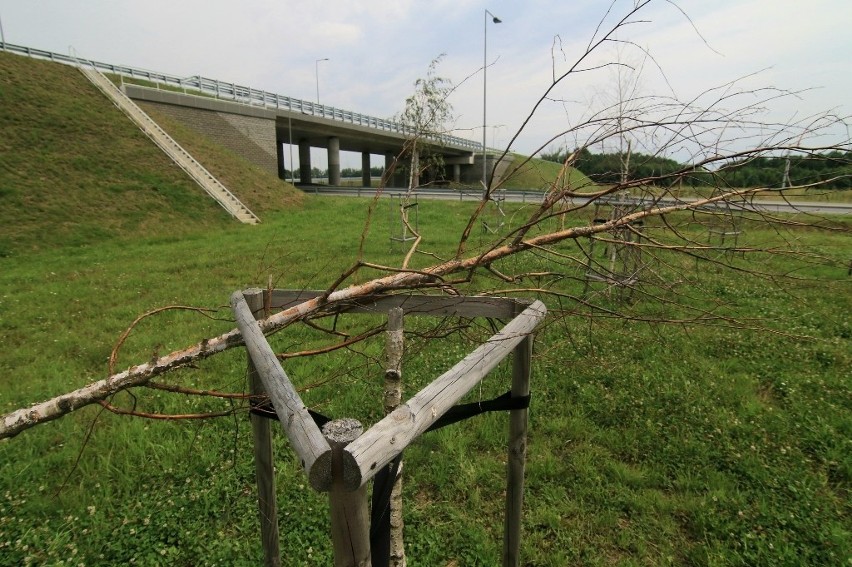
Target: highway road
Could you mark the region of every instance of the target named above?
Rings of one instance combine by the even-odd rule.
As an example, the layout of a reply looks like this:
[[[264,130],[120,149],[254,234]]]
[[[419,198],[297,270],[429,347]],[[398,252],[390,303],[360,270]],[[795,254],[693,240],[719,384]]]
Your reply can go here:
[[[809,201],[797,202],[789,202],[781,200],[760,200],[731,203],[730,207],[740,207],[745,210],[773,213],[798,213],[818,215],[852,215],[852,203],[833,203]],[[420,187],[415,192],[418,199],[454,200],[459,201],[478,201],[481,197],[481,193],[470,190],[466,191],[444,188]],[[304,193],[331,196],[370,197],[375,196],[376,188],[313,186],[302,186]],[[637,206],[648,205],[672,205],[689,201],[689,199],[679,200],[672,198],[663,198],[655,202],[649,199],[608,197],[600,200],[605,203]],[[507,190],[503,192],[506,202],[536,204],[541,202],[543,195],[540,191]],[[386,188],[382,191],[384,196],[397,196],[407,194],[407,189]],[[579,206],[588,203],[588,199],[574,198],[573,203]],[[729,207],[727,204],[705,206],[709,208]]]

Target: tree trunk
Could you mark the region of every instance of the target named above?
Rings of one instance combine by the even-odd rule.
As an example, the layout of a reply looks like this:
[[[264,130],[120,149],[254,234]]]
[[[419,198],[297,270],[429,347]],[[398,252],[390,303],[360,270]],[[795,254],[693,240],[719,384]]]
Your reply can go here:
[[[403,324],[403,311],[400,307],[389,310],[388,317],[387,342],[387,369],[385,374],[384,407],[386,415],[391,413],[400,405],[402,397],[401,366],[404,345]],[[394,567],[406,567],[403,536],[402,489],[402,479],[403,463],[401,459],[396,476],[393,482],[390,503],[390,545],[389,566]]]

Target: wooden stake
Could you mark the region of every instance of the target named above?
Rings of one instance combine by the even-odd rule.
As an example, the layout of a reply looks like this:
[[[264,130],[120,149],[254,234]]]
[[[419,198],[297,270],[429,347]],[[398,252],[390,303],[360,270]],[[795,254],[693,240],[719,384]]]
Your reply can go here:
[[[270,420],[258,415],[251,415],[251,420],[254,442],[254,454],[256,478],[258,489],[258,502],[265,567],[281,567],[276,493],[274,481],[273,452],[271,437]],[[248,371],[251,395],[257,399],[267,394],[250,356],[248,362]],[[245,294],[246,302],[257,319],[264,316],[263,294],[257,289]]]
[[[525,469],[527,446],[528,408],[511,410],[510,415],[507,472],[506,511],[504,537],[503,567],[516,567],[520,565],[520,549]],[[513,351],[513,375],[511,392],[513,397],[521,397],[528,396],[531,370],[532,338],[528,335]]]
[[[369,521],[366,484],[353,491],[346,490],[343,474],[343,448],[362,434],[364,428],[357,420],[346,418],[329,422],[324,425],[322,431],[332,450],[331,470],[332,480],[329,495],[334,562],[334,567],[371,567],[371,557],[369,537]]]

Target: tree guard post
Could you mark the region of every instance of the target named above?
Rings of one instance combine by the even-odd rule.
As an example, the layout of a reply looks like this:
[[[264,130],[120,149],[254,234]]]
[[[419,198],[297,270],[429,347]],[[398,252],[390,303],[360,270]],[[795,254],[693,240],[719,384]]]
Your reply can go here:
[[[520,549],[525,467],[527,444],[528,408],[511,410],[509,420],[509,435],[507,469],[506,511],[504,535],[503,567],[516,567],[520,565]],[[532,344],[532,335],[530,334],[515,347],[513,354],[513,372],[511,394],[513,398],[529,396],[530,388]]]
[[[489,409],[479,407],[476,413],[510,408],[503,565],[518,567],[520,563],[520,540],[524,482],[532,340],[532,332],[548,311],[541,301],[504,301],[490,297],[483,303],[482,298],[388,297],[368,298],[366,304],[339,305],[343,312],[389,312],[388,333],[388,359],[384,401],[388,409],[397,404],[396,408],[365,432],[358,421],[350,419],[330,421],[320,431],[263,334],[264,323],[255,318],[266,306],[277,309],[286,297],[273,293],[265,303],[262,291],[251,290],[232,294],[231,303],[235,319],[261,384],[268,394],[280,422],[307,475],[311,487],[320,492],[328,491],[335,567],[371,567],[372,561],[386,562],[384,553],[377,560],[371,556],[372,546],[386,550],[383,543],[371,542],[366,484],[403,452],[408,445],[439,422],[478,383],[508,356],[513,355],[512,387],[508,406],[499,403],[506,395],[491,401],[498,403]],[[459,316],[513,317],[503,328],[403,404],[397,387],[401,377],[402,315],[400,303],[405,303],[405,313],[444,314]],[[449,424],[457,421],[468,410],[461,408],[461,414],[450,416]],[[268,485],[272,488],[270,460]],[[253,300],[254,310],[248,305],[247,296]],[[262,512],[262,519],[272,517]]]
[[[367,488],[366,483],[353,491],[346,489],[344,479],[343,448],[362,434],[363,428],[359,421],[349,418],[332,420],[323,426],[322,432],[331,448],[331,485],[329,493],[332,538],[334,557],[334,567],[371,567],[371,553],[369,536],[370,528],[367,499]]]
[[[256,480],[258,489],[258,503],[264,560],[263,567],[280,567],[280,549],[276,494],[274,480],[273,454],[270,421],[260,415],[252,414],[250,418],[252,426]],[[259,400],[266,397],[266,392],[250,355],[248,361],[248,371],[250,391],[253,400]],[[262,318],[264,305],[263,292],[257,288],[244,291],[246,302],[256,318]]]

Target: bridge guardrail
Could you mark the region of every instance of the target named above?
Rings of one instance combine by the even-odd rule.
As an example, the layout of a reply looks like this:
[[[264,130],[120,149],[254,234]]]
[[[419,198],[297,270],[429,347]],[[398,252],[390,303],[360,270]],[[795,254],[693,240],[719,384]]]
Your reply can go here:
[[[276,108],[304,114],[401,134],[411,134],[412,130],[399,122],[362,114],[253,88],[199,76],[182,77],[125,66],[105,63],[78,57],[12,44],[6,43],[1,46],[7,51],[17,54],[76,66],[81,63],[91,66],[102,72],[138,79],[183,90],[192,90],[224,99],[250,105]],[[426,135],[428,139],[444,145],[459,147],[472,151],[482,151],[482,144],[462,138],[445,134]]]

